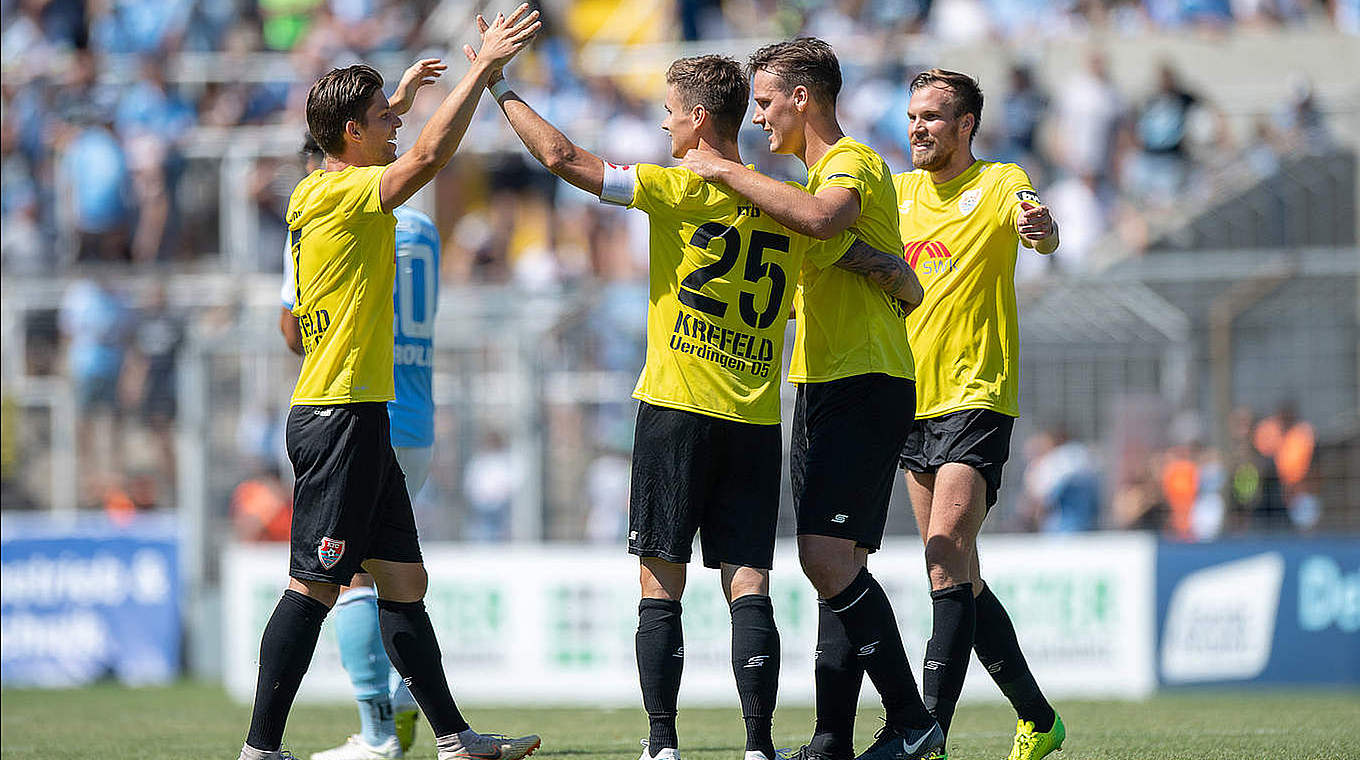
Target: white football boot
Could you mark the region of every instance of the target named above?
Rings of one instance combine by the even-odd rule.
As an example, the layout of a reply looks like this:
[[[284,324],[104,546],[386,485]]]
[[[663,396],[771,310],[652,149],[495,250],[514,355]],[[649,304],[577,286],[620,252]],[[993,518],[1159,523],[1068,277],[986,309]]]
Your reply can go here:
[[[536,735],[513,738],[498,734],[479,734],[470,728],[451,737],[452,741],[447,745],[438,738],[438,760],[518,760],[532,754],[541,744],[541,738]]]
[[[660,750],[654,755],[650,754],[648,749],[648,740],[644,739],[640,742],[644,748],[639,760],[681,760],[677,748],[664,748]]]
[[[403,751],[396,736],[389,736],[386,741],[378,745],[370,745],[358,734],[349,736],[344,744],[337,747],[312,754],[310,760],[384,760],[403,757]]]

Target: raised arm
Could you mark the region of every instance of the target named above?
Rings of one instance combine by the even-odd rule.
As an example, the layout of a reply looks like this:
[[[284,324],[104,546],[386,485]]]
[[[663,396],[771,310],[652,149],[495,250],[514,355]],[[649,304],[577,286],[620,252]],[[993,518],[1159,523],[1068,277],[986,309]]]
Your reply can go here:
[[[394,161],[383,174],[379,189],[383,210],[389,212],[406,201],[433,178],[451,159],[463,136],[474,112],[482,90],[492,72],[500,68],[533,39],[540,26],[537,11],[528,12],[528,4],[522,4],[507,18],[499,14],[483,36],[481,52],[465,76],[444,100],[422,129],[413,147]]]
[[[413,104],[416,93],[421,87],[434,83],[448,67],[440,58],[421,59],[406,69],[395,91],[388,101],[388,107],[395,114],[402,115],[408,112]]]
[[[707,180],[721,182],[759,206],[763,212],[790,230],[822,240],[829,239],[849,228],[860,216],[860,200],[857,191],[839,187],[826,188],[814,195],[794,186],[769,177],[737,163],[706,152],[690,150],[680,163]]]
[[[877,285],[888,294],[901,302],[905,312],[909,313],[922,303],[924,291],[912,268],[901,257],[879,250],[857,239],[835,264],[839,268],[862,275]]]
[[[603,188],[604,162],[600,157],[577,145],[535,111],[506,84],[503,88],[495,85],[505,81],[501,70],[495,70],[488,79],[488,87],[494,87],[497,101],[511,126],[533,157],[551,172],[577,187],[598,196]],[[463,52],[474,65],[481,57],[466,45]],[[484,25],[484,20],[478,17],[479,28]],[[489,30],[482,28],[484,36]]]

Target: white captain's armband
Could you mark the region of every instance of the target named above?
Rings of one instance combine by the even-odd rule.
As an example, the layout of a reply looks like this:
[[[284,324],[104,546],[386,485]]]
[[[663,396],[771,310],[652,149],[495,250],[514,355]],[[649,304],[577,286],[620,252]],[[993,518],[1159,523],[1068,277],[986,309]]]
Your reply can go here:
[[[616,165],[606,161],[604,165],[604,174],[600,198],[602,202],[623,206],[628,206],[634,199],[637,171],[637,164],[627,165]]]

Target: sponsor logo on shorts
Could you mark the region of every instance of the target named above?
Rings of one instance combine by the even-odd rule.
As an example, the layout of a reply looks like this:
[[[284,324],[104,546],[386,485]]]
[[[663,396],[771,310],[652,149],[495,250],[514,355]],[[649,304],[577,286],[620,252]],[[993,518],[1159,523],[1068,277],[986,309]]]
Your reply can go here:
[[[942,669],[945,665],[942,661],[926,660],[924,663],[924,669],[927,670],[934,671]]]
[[[343,555],[345,548],[345,541],[341,540],[337,540],[329,537],[323,537],[318,547],[317,551],[319,559],[324,569],[329,570],[335,566]]]
[[[876,649],[880,642],[878,641],[874,641],[860,648],[858,652],[858,656],[863,657],[869,656],[875,653]]]
[[[831,522],[838,524],[844,524],[848,519],[848,514],[836,514],[831,518]]]
[[[635,531],[630,531],[629,536],[629,541],[634,541],[638,540],[638,531],[634,530]]]
[[[334,410],[330,408],[323,409],[317,409],[313,412],[315,416],[326,417],[330,417]]]
[[[672,655],[673,657],[680,658],[684,659],[684,647],[680,645]]]

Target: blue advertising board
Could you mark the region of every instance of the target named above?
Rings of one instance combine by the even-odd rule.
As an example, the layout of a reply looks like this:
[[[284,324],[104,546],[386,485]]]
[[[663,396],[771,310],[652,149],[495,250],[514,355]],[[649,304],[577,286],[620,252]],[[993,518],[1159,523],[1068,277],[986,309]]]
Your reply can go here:
[[[147,517],[119,527],[100,516],[58,523],[42,515],[5,515],[0,522],[0,628],[4,629],[0,657],[0,680],[7,686],[74,686],[111,676],[129,684],[161,683],[174,679],[179,672],[181,641],[177,547],[173,521]]]
[[[1157,602],[1159,674],[1162,685],[1222,685],[1247,683],[1360,685],[1360,538],[1282,538],[1229,540],[1199,545],[1161,543],[1157,560]]]

